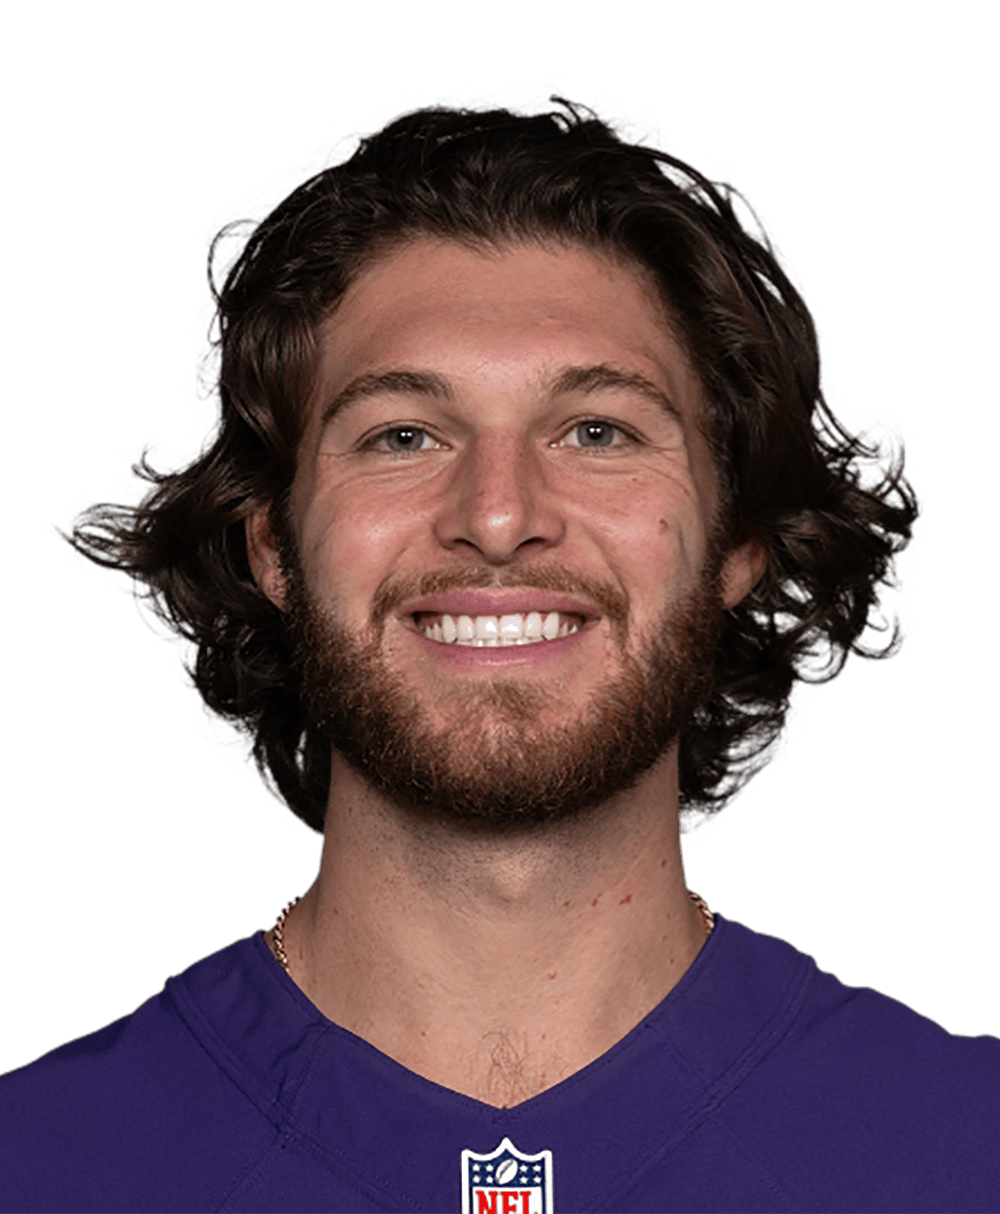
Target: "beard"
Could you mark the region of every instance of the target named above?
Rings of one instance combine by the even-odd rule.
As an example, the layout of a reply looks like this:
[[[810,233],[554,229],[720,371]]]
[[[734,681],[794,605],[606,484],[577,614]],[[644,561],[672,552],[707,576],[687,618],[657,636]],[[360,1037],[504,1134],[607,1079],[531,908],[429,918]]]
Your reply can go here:
[[[556,566],[524,571],[500,581],[488,571],[443,572],[383,585],[373,604],[371,625],[364,636],[354,634],[308,594],[295,553],[282,560],[287,580],[286,619],[308,719],[345,761],[397,807],[453,826],[512,831],[577,818],[630,788],[675,744],[710,694],[722,612],[718,552],[712,544],[701,583],[665,612],[655,631],[633,655],[625,651],[629,602],[619,590],[583,580]],[[407,599],[462,588],[508,585],[582,594],[601,606],[621,654],[620,668],[593,692],[570,721],[558,693],[532,680],[487,677],[449,690],[437,706],[445,724],[436,724],[417,691],[389,663],[382,645],[386,621],[393,608]],[[563,723],[543,729],[540,723],[555,710]]]

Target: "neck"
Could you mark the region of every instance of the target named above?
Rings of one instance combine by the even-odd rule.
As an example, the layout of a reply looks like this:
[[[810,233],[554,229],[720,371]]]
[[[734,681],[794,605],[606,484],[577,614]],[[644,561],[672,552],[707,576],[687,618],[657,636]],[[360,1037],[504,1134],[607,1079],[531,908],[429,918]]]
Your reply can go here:
[[[679,846],[676,759],[670,754],[631,791],[576,821],[511,833],[475,832],[409,815],[388,804],[339,760],[335,760],[322,865],[317,882],[289,917],[284,936],[291,976],[326,1016],[425,1078],[493,1105],[507,1106],[536,1095],[606,1052],[666,996],[692,962],[705,938],[705,925],[685,891]]]

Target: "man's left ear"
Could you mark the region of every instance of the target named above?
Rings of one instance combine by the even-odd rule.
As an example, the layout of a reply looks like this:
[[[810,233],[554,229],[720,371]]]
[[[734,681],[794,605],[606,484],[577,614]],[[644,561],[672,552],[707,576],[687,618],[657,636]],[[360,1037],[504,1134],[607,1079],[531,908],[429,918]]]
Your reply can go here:
[[[730,551],[723,562],[721,578],[723,605],[727,609],[734,607],[740,603],[753,588],[764,574],[767,564],[767,555],[759,540],[753,537]]]

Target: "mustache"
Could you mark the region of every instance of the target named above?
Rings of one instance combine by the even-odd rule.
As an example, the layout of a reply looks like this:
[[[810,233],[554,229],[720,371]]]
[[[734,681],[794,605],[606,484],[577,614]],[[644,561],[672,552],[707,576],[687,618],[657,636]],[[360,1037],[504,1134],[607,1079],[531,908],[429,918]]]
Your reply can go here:
[[[388,615],[408,599],[464,589],[510,589],[530,588],[576,596],[595,603],[618,631],[626,628],[629,612],[629,599],[624,591],[608,583],[581,576],[560,565],[552,564],[517,570],[492,571],[488,569],[443,569],[409,577],[387,577],[373,595],[372,621],[379,634]]]

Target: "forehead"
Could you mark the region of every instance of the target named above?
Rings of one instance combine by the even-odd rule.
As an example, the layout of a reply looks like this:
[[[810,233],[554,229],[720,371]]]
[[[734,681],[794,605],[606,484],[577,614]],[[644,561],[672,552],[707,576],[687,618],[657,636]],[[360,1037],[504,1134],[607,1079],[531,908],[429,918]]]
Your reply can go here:
[[[399,368],[436,371],[461,383],[486,380],[498,387],[520,387],[556,374],[567,365],[607,365],[646,376],[672,396],[699,411],[700,386],[648,273],[580,246],[516,244],[482,248],[422,237],[387,254],[360,273],[320,331],[318,392],[326,401],[356,377]]]

